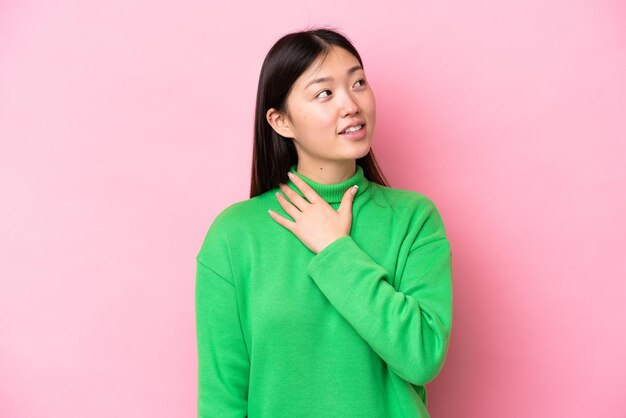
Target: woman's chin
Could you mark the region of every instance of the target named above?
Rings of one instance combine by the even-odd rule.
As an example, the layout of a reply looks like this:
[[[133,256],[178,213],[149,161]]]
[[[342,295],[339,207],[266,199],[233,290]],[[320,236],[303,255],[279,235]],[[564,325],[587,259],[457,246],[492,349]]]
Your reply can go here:
[[[358,150],[354,150],[356,151],[353,153],[354,158],[356,159],[364,157],[370,152],[371,147],[369,143],[367,143],[367,145]]]

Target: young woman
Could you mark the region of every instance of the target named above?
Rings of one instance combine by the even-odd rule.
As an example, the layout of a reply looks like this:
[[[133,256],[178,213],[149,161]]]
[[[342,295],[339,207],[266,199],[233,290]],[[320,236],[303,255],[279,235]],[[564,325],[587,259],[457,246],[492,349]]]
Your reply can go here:
[[[444,364],[449,344],[452,312],[451,249],[440,214],[431,200],[418,192],[390,188],[380,173],[371,148],[376,116],[374,95],[366,77],[361,57],[346,37],[331,29],[314,29],[285,35],[270,49],[261,69],[257,99],[250,199],[230,205],[213,220],[197,256],[196,313],[198,356],[198,417],[298,417],[428,417],[425,385],[436,377]]]

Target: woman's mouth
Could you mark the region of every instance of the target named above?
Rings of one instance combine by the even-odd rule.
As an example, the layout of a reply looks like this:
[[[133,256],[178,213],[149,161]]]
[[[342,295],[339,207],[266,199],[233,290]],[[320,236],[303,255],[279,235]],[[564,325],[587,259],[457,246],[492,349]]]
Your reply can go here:
[[[347,139],[361,139],[365,137],[365,124],[360,124],[348,128],[341,132],[340,131],[340,135],[344,136]]]
[[[342,132],[340,133],[342,134],[356,132],[362,129],[363,125],[361,124],[359,125],[358,125],[351,127],[348,128]]]

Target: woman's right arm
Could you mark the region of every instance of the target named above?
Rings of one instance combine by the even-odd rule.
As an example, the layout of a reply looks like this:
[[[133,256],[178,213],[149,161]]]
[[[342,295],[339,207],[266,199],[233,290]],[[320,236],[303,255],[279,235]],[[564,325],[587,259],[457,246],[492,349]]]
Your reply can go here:
[[[240,322],[236,293],[232,278],[228,277],[225,265],[229,263],[227,246],[225,241],[217,237],[214,231],[209,231],[200,254],[196,259],[196,283],[195,290],[196,324],[198,359],[198,418],[218,417],[223,418],[241,418],[247,416],[247,402],[249,375],[249,358]]]

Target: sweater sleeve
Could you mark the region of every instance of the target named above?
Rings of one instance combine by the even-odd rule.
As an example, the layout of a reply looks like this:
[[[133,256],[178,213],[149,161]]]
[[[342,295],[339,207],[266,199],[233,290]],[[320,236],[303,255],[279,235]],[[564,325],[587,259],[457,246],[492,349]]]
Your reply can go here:
[[[443,366],[448,348],[452,314],[451,254],[443,223],[436,208],[432,203],[417,223],[418,233],[408,252],[406,263],[397,289],[388,282],[389,272],[360,248],[350,235],[337,239],[312,258],[307,267],[307,272],[330,302],[395,373],[412,384],[423,385],[434,379]]]
[[[200,253],[196,258],[196,284],[195,289],[196,327],[198,358],[198,398],[197,409],[199,418],[218,417],[239,418],[247,416],[247,401],[249,374],[249,358],[241,326],[235,287],[226,267],[228,262],[227,245],[214,231],[210,230]]]

